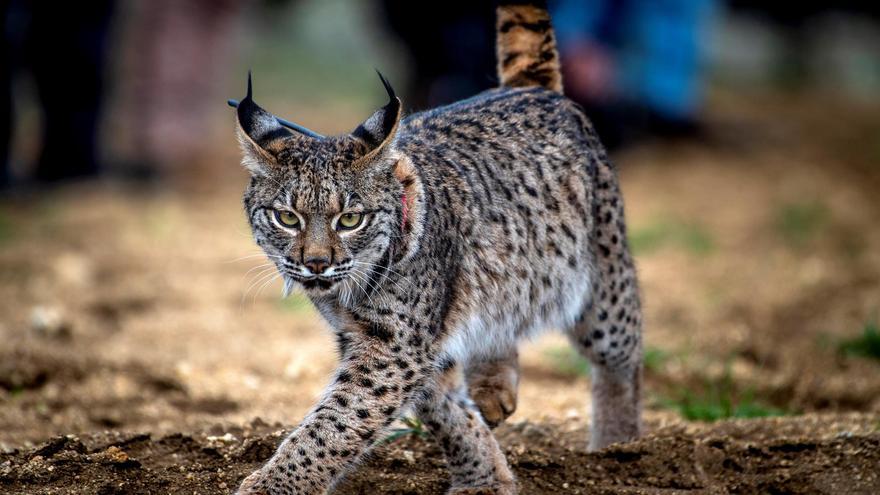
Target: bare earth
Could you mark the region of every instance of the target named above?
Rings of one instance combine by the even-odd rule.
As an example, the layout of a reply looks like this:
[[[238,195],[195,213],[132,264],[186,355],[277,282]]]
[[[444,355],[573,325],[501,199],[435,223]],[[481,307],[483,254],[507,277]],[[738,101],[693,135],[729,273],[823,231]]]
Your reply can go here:
[[[880,489],[880,433],[876,432],[877,415],[849,415],[724,422],[708,427],[669,426],[658,428],[649,436],[631,444],[613,446],[598,453],[587,454],[583,425],[574,422],[520,423],[502,426],[497,435],[518,478],[522,493],[664,493],[669,491],[704,493],[878,493]],[[176,433],[162,436],[110,433],[57,437],[28,452],[0,457],[5,491],[43,494],[72,493],[126,494],[135,493],[225,493],[270,455],[284,432],[259,424],[212,431],[213,435]],[[345,481],[336,493],[408,494],[443,493],[447,483],[441,451],[433,442],[410,438],[379,448],[371,460]]]
[[[707,142],[683,145],[647,144],[618,156],[645,301],[647,346],[652,357],[645,374],[646,437],[596,453],[586,453],[589,378],[568,366],[564,340],[551,334],[525,346],[519,410],[497,433],[525,493],[880,493],[880,360],[841,353],[839,343],[857,336],[880,308],[880,147],[880,112],[863,108],[815,106],[804,100],[727,101],[723,96],[714,104],[712,134]],[[299,297],[281,302],[279,286],[250,240],[238,197],[244,181],[231,142],[187,187],[143,189],[88,185],[0,201],[0,494],[227,493],[273,452],[282,435],[306,412],[329,378],[335,358],[331,337],[306,301]],[[339,493],[442,493],[445,481],[442,457],[429,438],[407,436],[384,445],[340,488]],[[685,392],[695,393],[726,379],[733,402],[750,399],[785,416],[704,423],[685,421],[673,404]]]

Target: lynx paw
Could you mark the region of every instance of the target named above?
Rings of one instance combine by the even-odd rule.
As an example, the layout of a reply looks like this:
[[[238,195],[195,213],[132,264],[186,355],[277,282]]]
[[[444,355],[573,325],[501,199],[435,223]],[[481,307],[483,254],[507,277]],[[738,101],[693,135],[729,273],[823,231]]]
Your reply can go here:
[[[267,491],[259,487],[259,483],[263,478],[263,474],[259,469],[245,478],[235,495],[268,495]]]
[[[519,370],[515,363],[500,362],[477,365],[469,373],[469,388],[470,396],[479,409],[487,425],[493,428],[499,425],[515,412],[517,405],[517,392],[519,377]]]
[[[487,425],[491,428],[495,428],[503,422],[511,415],[515,412],[517,399],[516,394],[516,390],[496,386],[494,387],[480,387],[472,391],[472,398],[478,407]]]

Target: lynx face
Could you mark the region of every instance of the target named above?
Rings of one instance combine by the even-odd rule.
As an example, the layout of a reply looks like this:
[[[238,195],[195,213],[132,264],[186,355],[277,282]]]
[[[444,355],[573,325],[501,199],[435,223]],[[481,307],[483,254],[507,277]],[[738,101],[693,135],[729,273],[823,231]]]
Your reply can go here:
[[[344,302],[350,302],[372,290],[374,273],[388,267],[392,244],[402,237],[403,210],[402,206],[403,186],[397,175],[398,161],[393,157],[392,144],[401,114],[401,103],[383,77],[390,101],[349,134],[332,137],[323,137],[289,122],[283,122],[254,103],[249,77],[247,97],[238,104],[238,134],[243,153],[243,163],[253,176],[243,198],[255,239],[284,277],[286,293],[299,284],[312,296],[326,295],[337,291]]]
[[[305,151],[298,142],[288,143],[293,147],[280,154],[287,158],[273,174],[254,178],[245,194],[250,222],[256,241],[278,268],[288,285],[295,283],[314,294],[324,294],[334,291],[357,293],[368,290],[372,272],[388,263],[381,256],[388,251],[399,227],[399,210],[401,187],[392,172],[394,163],[381,157],[364,166],[358,164],[358,143],[351,139],[329,138],[326,142]]]

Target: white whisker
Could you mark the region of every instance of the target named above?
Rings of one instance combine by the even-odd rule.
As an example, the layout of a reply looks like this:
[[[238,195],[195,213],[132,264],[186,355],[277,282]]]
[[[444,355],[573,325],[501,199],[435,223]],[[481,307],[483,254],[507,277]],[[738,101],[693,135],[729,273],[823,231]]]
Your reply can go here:
[[[252,304],[255,305],[257,299],[262,291],[270,284],[282,276],[280,273],[276,273],[276,274],[262,284],[255,292],[253,297]]]
[[[354,261],[353,263],[361,265],[366,265],[366,266],[379,268],[389,273],[399,276],[404,281],[408,283],[413,284],[413,282],[408,279],[405,275],[392,269],[388,266],[374,263],[359,261]]]
[[[354,271],[350,272],[352,275],[351,279],[358,287],[365,296],[368,296],[368,293],[359,282],[359,277],[356,277],[356,273]]]
[[[373,290],[372,292],[367,292],[366,294],[368,298],[368,304],[372,305],[373,301],[372,300],[373,295],[377,292],[379,292],[379,287],[369,280],[369,276],[365,273],[353,267],[350,273],[361,278],[361,279],[369,288]]]
[[[272,278],[278,274],[273,270],[267,269],[262,272],[256,277],[255,281],[250,284],[243,294],[240,303],[240,310],[243,310],[244,304],[246,300],[247,296],[253,288],[264,281]]]
[[[401,274],[390,269],[386,269],[386,273],[383,273],[382,280],[392,282],[400,291],[406,292],[406,289],[398,283],[398,281],[388,278],[388,274],[389,272],[399,276],[401,280],[408,282],[411,286],[415,285],[413,283]],[[364,262],[354,261],[355,264],[364,265],[372,265],[379,268],[387,268],[382,265],[380,265]],[[374,268],[368,267],[371,272],[376,270]]]
[[[275,266],[273,263],[269,262],[270,263],[265,263],[255,266],[250,269],[244,274],[242,278],[246,278],[249,274],[258,269],[274,268]]]
[[[282,293],[282,297],[286,299],[292,293],[295,288],[295,282],[292,278],[288,277],[284,277],[284,283]]]
[[[270,259],[283,259],[283,256],[266,254],[268,253],[259,252],[234,259],[222,262],[224,264],[233,263],[255,258],[266,257]]]
[[[252,281],[247,285],[249,289],[253,283],[257,280],[262,278],[266,274],[270,272],[275,271],[275,266],[270,264],[268,265],[256,268],[261,268],[261,270],[254,275]],[[244,279],[249,275],[245,274]]]

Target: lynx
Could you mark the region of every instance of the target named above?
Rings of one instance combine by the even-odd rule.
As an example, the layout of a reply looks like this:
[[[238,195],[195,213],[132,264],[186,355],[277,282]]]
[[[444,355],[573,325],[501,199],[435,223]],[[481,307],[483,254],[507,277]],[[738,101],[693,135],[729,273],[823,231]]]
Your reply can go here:
[[[245,166],[252,175],[243,200],[255,240],[285,279],[285,291],[301,288],[333,330],[341,359],[323,396],[263,467],[244,480],[240,494],[304,494],[330,491],[388,431],[394,420],[406,410],[415,411],[443,449],[451,478],[448,493],[516,494],[518,485],[490,429],[514,412],[519,375],[516,344],[545,328],[559,328],[592,364],[592,425],[589,444],[593,450],[640,435],[641,315],[635,268],[627,245],[622,200],[615,171],[582,109],[564,96],[553,30],[544,1],[501,1],[497,11],[497,45],[500,86],[458,103],[403,117],[401,101],[383,77],[390,101],[347,135],[325,137],[275,117],[254,103],[251,85],[237,109],[237,128]]]

